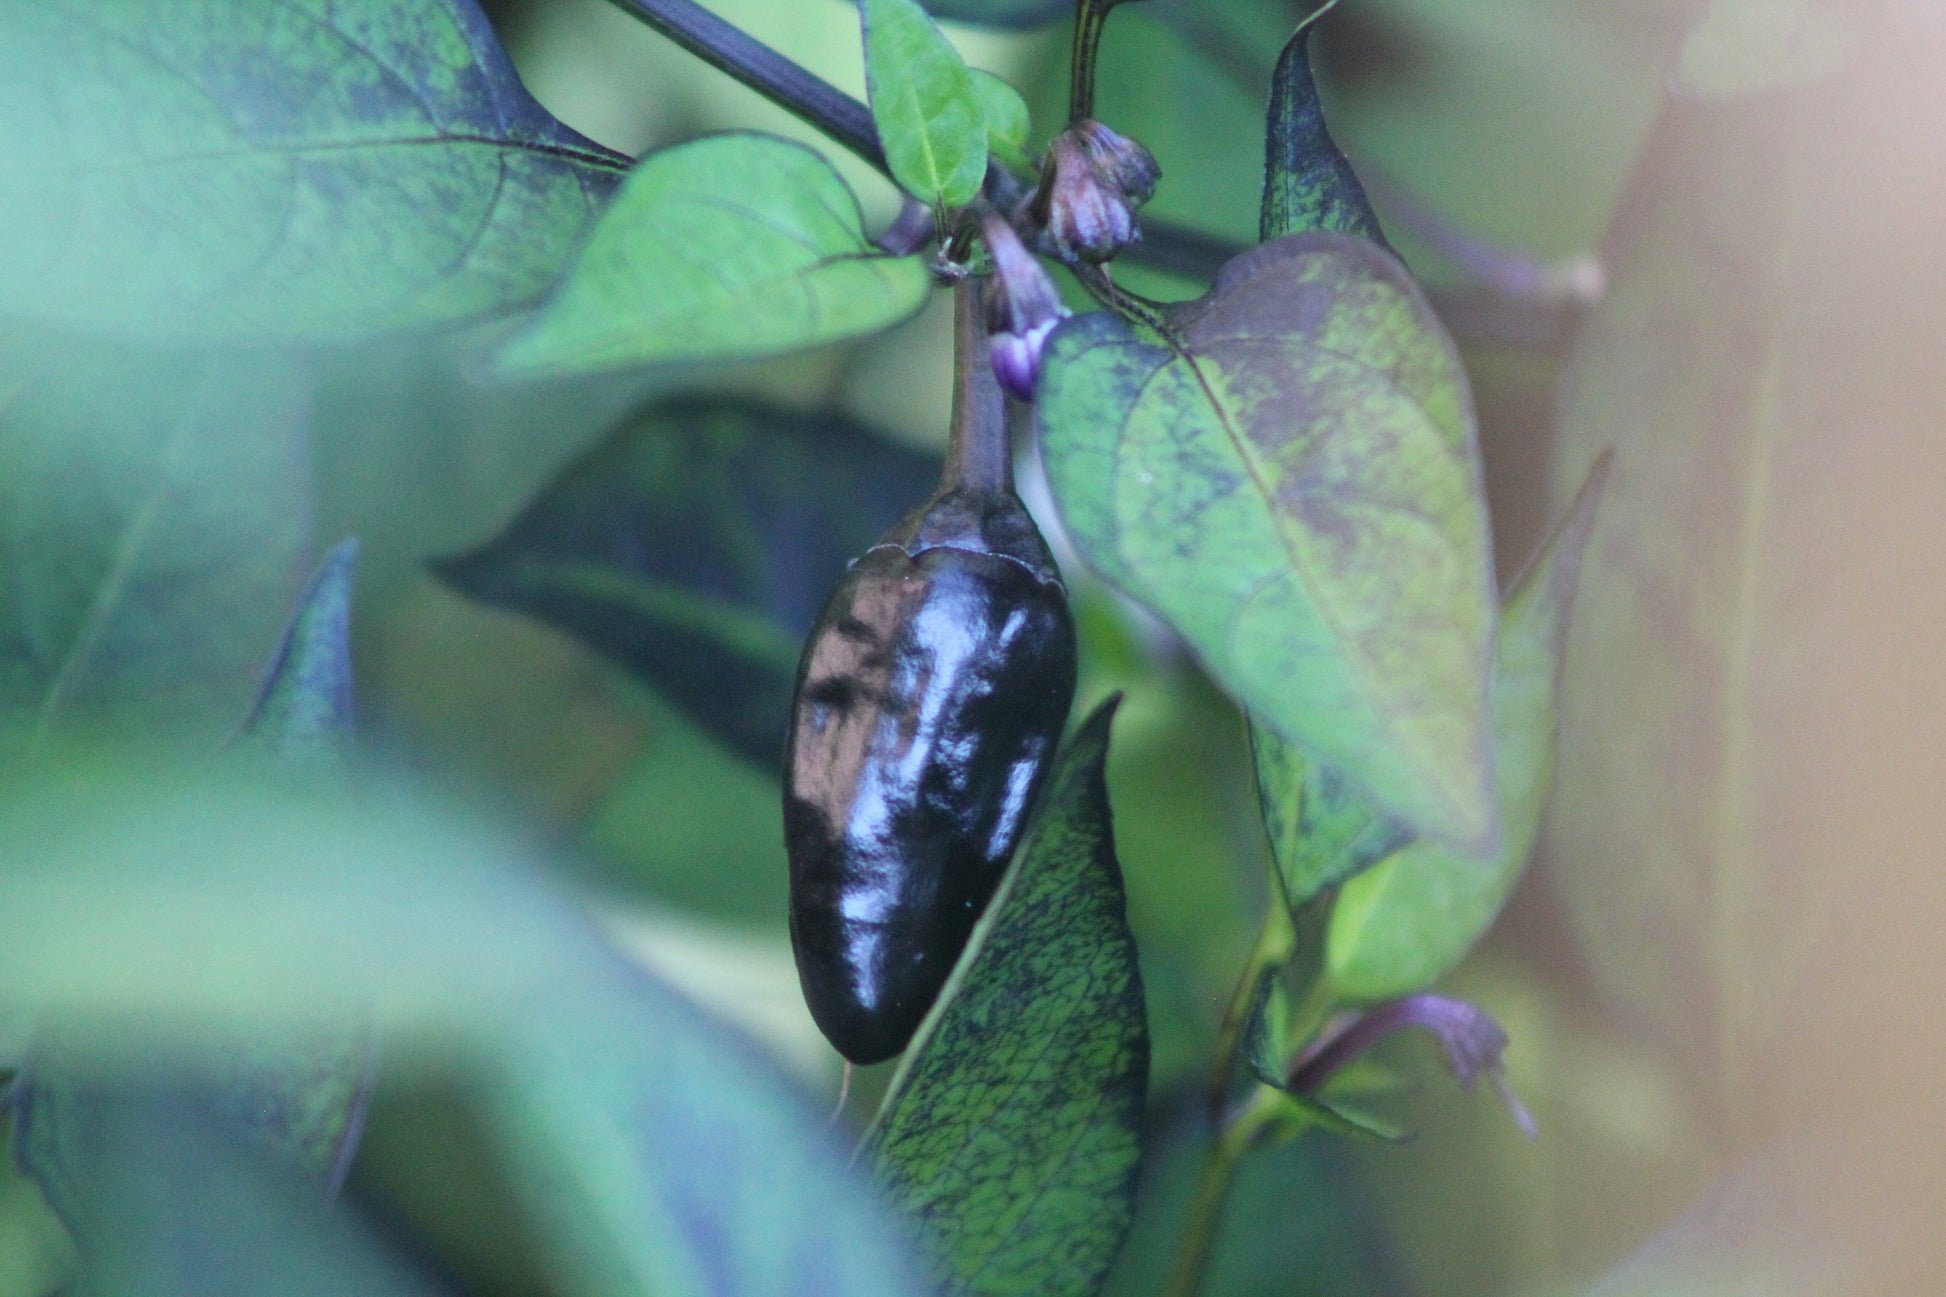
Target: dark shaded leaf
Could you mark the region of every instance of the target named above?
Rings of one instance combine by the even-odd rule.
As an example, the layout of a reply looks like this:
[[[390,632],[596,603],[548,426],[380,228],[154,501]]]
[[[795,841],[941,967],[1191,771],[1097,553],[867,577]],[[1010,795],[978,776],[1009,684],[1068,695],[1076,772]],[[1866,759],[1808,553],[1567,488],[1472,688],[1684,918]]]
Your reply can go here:
[[[1338,0],[1328,0],[1300,25],[1284,49],[1273,75],[1267,122],[1267,155],[1260,237],[1265,240],[1313,230],[1326,230],[1364,238],[1390,250],[1360,180],[1328,131],[1310,62],[1309,42],[1316,21],[1336,5]]]
[[[849,563],[933,488],[938,461],[899,447],[838,416],[803,414],[741,401],[686,400],[652,407],[620,428],[605,444],[565,472],[496,539],[475,552],[434,564],[442,579],[475,599],[529,613],[571,632],[671,698],[711,733],[766,768],[779,763],[802,640]]]
[[[300,579],[311,514],[309,447],[310,378],[306,366],[275,354],[203,355],[88,347],[29,387],[0,418],[0,750],[21,739],[42,740],[73,724],[163,730],[214,743],[246,714],[265,657]]]
[[[353,573],[359,548],[355,539],[346,539],[330,551],[307,585],[268,669],[258,700],[243,729],[242,737],[269,747],[285,760],[342,762],[348,754],[354,723],[349,628]]]
[[[1043,453],[1061,514],[1084,557],[1110,580],[1154,609],[1191,643],[1217,680],[1256,717],[1321,764],[1334,767],[1373,804],[1418,832],[1485,852],[1499,838],[1486,696],[1496,613],[1484,502],[1469,393],[1456,354],[1403,267],[1372,243],[1322,231],[1273,240],[1231,261],[1208,296],[1169,310],[1170,345],[1150,344],[1110,315],[1078,316],[1053,334],[1039,400]]]
[[[525,91],[473,0],[293,0],[240,6],[227,0],[59,0],[0,5],[0,192],[0,310],[95,330],[157,338],[315,337],[441,323],[505,310],[536,297],[558,273],[628,161],[556,123]]]
[[[1040,1293],[1050,1297],[1093,1294],[1123,1241],[1131,1217],[1149,1053],[1142,984],[1126,919],[1103,773],[1113,701],[1090,716],[1063,754],[1012,868],[932,1014],[921,1028],[866,1147],[892,1203],[910,1214],[931,1256],[935,1283],[954,1294]]]
[[[865,235],[856,196],[826,158],[803,145],[766,135],[740,132],[695,140],[657,152],[639,165],[595,227],[569,274],[533,322],[500,350],[497,363],[507,374],[532,377],[660,363],[767,355],[874,332],[916,313],[932,285],[921,257],[888,257]]]
[[[1431,842],[1415,842],[1345,884],[1334,907],[1326,947],[1327,972],[1335,993],[1347,1000],[1370,1003],[1424,990],[1458,963],[1491,924],[1526,866],[1553,784],[1557,695],[1582,559],[1603,492],[1609,460],[1598,460],[1566,520],[1507,597],[1496,654],[1493,707],[1505,836],[1498,853],[1486,864]]]

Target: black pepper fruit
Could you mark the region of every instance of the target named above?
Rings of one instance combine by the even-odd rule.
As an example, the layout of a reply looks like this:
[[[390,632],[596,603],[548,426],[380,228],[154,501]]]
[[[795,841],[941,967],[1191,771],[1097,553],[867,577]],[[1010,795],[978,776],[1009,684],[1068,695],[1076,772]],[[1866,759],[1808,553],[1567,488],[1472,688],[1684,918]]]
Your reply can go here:
[[[1071,705],[1076,673],[1075,633],[1060,576],[1042,537],[1013,491],[1004,405],[989,358],[976,288],[958,288],[957,392],[949,460],[938,492],[856,561],[814,625],[801,659],[786,759],[785,829],[790,868],[790,926],[800,981],[813,1018],[842,1055],[859,1065],[881,1061],[903,1051],[940,990],[1004,872],[1050,763]]]

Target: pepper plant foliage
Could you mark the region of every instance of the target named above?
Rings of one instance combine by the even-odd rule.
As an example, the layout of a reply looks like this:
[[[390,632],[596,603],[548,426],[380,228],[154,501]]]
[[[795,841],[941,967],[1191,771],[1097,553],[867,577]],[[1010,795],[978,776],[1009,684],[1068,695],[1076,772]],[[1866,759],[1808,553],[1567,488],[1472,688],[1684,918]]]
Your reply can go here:
[[[856,102],[682,0],[626,0],[621,6],[795,111],[826,144],[743,131],[689,137],[632,160],[563,126],[528,93],[475,0],[0,0],[0,842],[0,982],[15,1157],[70,1240],[78,1292],[437,1292],[484,1282],[478,1256],[414,1222],[434,1191],[359,1143],[445,1111],[517,1225],[512,1246],[537,1292],[1096,1294],[1129,1235],[1145,1141],[1187,1073],[1156,1051],[1111,804],[1109,679],[1163,688],[1130,618],[1109,587],[1146,607],[1248,722],[1272,902],[1219,1032],[1204,1194],[1184,1221],[1173,1291],[1196,1290],[1242,1156],[1312,1124],[1352,1136],[1385,1128],[1344,1106],[1339,1070],[1391,1024],[1439,1026],[1462,1078],[1497,1070],[1503,1036],[1478,1009],[1426,1010],[1427,993],[1485,931],[1520,872],[1549,792],[1556,677],[1599,480],[1504,604],[1496,591],[1472,399],[1454,343],[1384,235],[1320,112],[1303,20],[1275,65],[1264,137],[1210,142],[1268,157],[1260,233],[1185,301],[1153,302],[1118,285],[1154,162],[1110,123],[1036,120],[1015,86],[968,63],[934,18],[1020,29],[1069,18],[1062,2],[860,0],[858,57],[868,100]],[[701,771],[772,797],[753,856],[772,865],[776,783],[802,642],[848,562],[927,496],[937,459],[884,438],[839,405],[723,391],[722,362],[783,357],[886,332],[971,276],[1037,435],[1083,636],[1083,720],[1053,762],[1005,876],[930,1012],[868,1121],[857,1156],[770,1056],[624,955],[630,906],[574,869],[616,827],[615,774],[573,809],[527,787],[495,816],[453,802],[482,768],[413,745],[411,688],[379,667],[411,647],[410,608],[477,619],[468,643],[526,635],[514,612],[566,633],[631,676]],[[522,464],[522,489],[366,535],[370,590],[354,600],[357,544],[314,550],[400,464],[431,465],[460,499],[485,445]],[[832,163],[836,147],[858,153],[904,195],[888,231]],[[1110,0],[1080,5],[1070,103],[1088,105]],[[498,709],[505,680],[456,668],[477,692],[458,711]],[[664,785],[651,836],[675,839],[685,791]],[[1098,303],[1062,323],[1049,273]],[[610,428],[593,447],[553,440],[555,422]],[[472,425],[463,436],[414,411],[429,396]]]

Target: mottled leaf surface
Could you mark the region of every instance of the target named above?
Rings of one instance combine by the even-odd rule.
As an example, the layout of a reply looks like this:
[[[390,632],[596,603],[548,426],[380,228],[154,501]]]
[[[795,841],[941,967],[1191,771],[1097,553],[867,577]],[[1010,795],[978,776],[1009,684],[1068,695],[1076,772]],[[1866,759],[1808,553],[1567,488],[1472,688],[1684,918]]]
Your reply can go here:
[[[1292,906],[1301,905],[1388,856],[1412,839],[1398,822],[1375,812],[1369,802],[1333,769],[1308,760],[1300,750],[1253,720],[1249,732],[1262,816],[1273,856]]]
[[[1586,482],[1568,518],[1511,593],[1503,610],[1494,681],[1493,705],[1505,838],[1497,855],[1486,865],[1431,842],[1415,842],[1345,884],[1333,909],[1326,944],[1327,973],[1335,993],[1343,1000],[1374,1003],[1424,990],[1458,963],[1493,921],[1524,869],[1553,785],[1557,692],[1582,560],[1606,479],[1608,461],[1602,460]]]
[[[983,103],[969,68],[915,0],[861,0],[860,9],[864,37],[870,106],[892,175],[905,190],[931,203],[955,208],[978,194],[987,166],[987,130]]]
[[[1365,241],[1319,231],[1271,241],[1230,262],[1207,297],[1171,310],[1169,345],[1147,341],[1108,314],[1077,317],[1053,335],[1041,395],[1043,454],[1062,517],[1091,566],[1162,615],[1193,647],[1218,680],[1258,719],[1320,763],[1335,768],[1374,805],[1421,833],[1486,850],[1498,836],[1486,693],[1495,612],[1484,502],[1467,384],[1450,344],[1397,260]]]
[[[534,321],[499,353],[500,366],[511,374],[567,373],[646,364],[764,355],[847,338],[889,326],[919,310],[931,284],[921,258],[885,256],[865,235],[856,197],[825,157],[801,145],[760,134],[726,134],[693,141],[655,153],[638,166],[594,228],[567,278]]]
[[[1144,999],[1113,841],[1103,770],[1113,703],[1089,718],[1063,754],[1012,869],[936,1007],[916,1039],[868,1144],[869,1157],[892,1203],[910,1215],[932,1259],[934,1281],[942,1291],[958,1294],[1034,1293],[1057,1297],[1093,1294],[1122,1242],[1131,1218],[1149,1054]]]
[[[96,330],[150,338],[323,337],[452,321],[508,309],[537,297],[557,274],[629,161],[563,128],[526,93],[473,0],[276,0],[240,5],[222,0],[4,0],[0,15],[0,219],[0,311]]]
[[[1359,178],[1328,130],[1310,62],[1309,44],[1316,20],[1335,6],[1336,0],[1330,0],[1305,20],[1287,43],[1274,71],[1266,127],[1267,153],[1265,186],[1261,216],[1261,236],[1264,240],[1311,230],[1327,230],[1360,237],[1388,246]]]
[[[935,458],[904,449],[841,416],[795,412],[749,402],[685,400],[644,410],[553,482],[499,537],[477,550],[435,565],[442,579],[475,599],[528,613],[561,628],[625,666],[741,754],[768,768],[779,762],[802,640],[849,563],[931,490],[939,473]]]
[[[266,658],[301,578],[312,508],[307,433],[310,404],[309,366],[273,353],[214,355],[89,347],[33,382],[0,417],[0,749],[78,726],[142,727],[216,741],[246,716]]]

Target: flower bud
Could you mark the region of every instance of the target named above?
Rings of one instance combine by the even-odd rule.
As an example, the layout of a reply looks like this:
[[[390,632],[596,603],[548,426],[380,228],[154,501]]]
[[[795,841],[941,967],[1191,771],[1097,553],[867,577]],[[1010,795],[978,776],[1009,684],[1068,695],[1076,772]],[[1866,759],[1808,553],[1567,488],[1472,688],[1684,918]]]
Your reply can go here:
[[[1140,237],[1132,209],[1116,187],[1099,172],[1079,143],[1064,133],[1051,142],[1039,185],[1029,200],[1029,216],[1040,230],[1041,249],[1067,262],[1082,260],[1099,263],[1109,260]]]
[[[1009,223],[996,213],[989,213],[982,219],[982,234],[994,264],[994,274],[985,289],[985,305],[991,363],[1002,389],[1020,401],[1031,401],[1038,382],[1043,344],[1057,323],[1070,314],[1049,276],[1036,258],[1029,253]]]
[[[1092,119],[1084,119],[1073,124],[1070,130],[1101,174],[1119,189],[1131,207],[1139,208],[1152,197],[1162,171],[1154,156],[1141,144]]]

